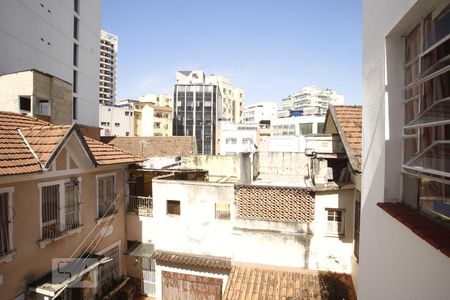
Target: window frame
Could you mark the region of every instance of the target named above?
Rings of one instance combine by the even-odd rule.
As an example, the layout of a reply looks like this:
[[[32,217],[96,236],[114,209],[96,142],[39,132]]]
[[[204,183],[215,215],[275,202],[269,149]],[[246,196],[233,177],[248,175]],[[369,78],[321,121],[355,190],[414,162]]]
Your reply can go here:
[[[426,57],[450,41],[450,31],[429,45],[426,35],[430,36],[430,28],[433,28],[440,17],[450,13],[450,4],[440,7],[440,11],[432,10],[413,24],[406,33],[403,43],[403,51],[404,57],[402,75],[402,120],[401,133],[402,137],[401,144],[402,149],[401,156],[401,195],[402,203],[414,209],[419,213],[432,217],[435,222],[440,222],[432,209],[431,214],[422,203],[422,181],[433,181],[449,185],[450,179],[450,173],[434,168],[430,165],[426,167],[414,166],[415,162],[423,157],[437,145],[450,143],[450,139],[447,138],[447,128],[442,129],[439,127],[446,127],[450,124],[450,120],[438,115],[432,116],[426,115],[439,105],[450,103],[450,97],[444,93],[449,89],[440,81],[439,76],[450,73],[450,65],[445,65],[449,61],[450,53],[438,53],[443,57],[432,59]],[[406,182],[412,179],[416,180],[416,192],[409,193],[405,188]],[[440,201],[446,203],[444,198],[437,197],[435,201]],[[434,159],[441,156],[431,156],[432,164]],[[440,137],[439,131],[444,137]],[[423,119],[424,115],[428,118]]]
[[[106,215],[100,216],[99,211],[99,179],[101,179],[107,177],[113,177],[113,202],[116,201],[117,191],[117,179],[116,172],[110,172],[112,173],[108,173],[100,174],[96,175],[96,214],[97,220],[100,220],[107,217],[117,214],[117,212],[119,207],[116,202],[116,207],[113,213],[110,213]]]
[[[81,221],[81,216],[82,212],[81,205],[81,185],[82,177],[76,177],[78,183],[77,187],[78,219],[78,227],[68,229],[66,222],[66,207],[65,188],[66,184],[72,182],[72,178],[68,178],[54,181],[42,182],[38,183],[39,195],[39,211],[40,233],[40,241],[49,240],[53,240],[50,238],[44,238],[43,231],[43,226],[44,226],[42,217],[43,209],[43,197],[42,192],[44,187],[54,186],[58,185],[59,189],[58,210],[57,215],[60,221],[58,228],[60,235],[56,237],[64,236],[68,231],[71,231],[82,226]]]
[[[215,202],[217,203],[214,203],[215,217],[216,220],[230,220],[231,218],[231,207],[230,203],[219,202]],[[219,214],[217,208],[218,205],[227,205],[228,209],[228,212],[226,216],[221,216],[220,212]]]
[[[346,232],[345,227],[346,221],[345,219],[346,209],[342,208],[325,208],[326,214],[326,231],[325,229],[326,236],[331,237],[345,237]],[[339,222],[335,220],[329,221],[331,220],[328,220],[330,212],[339,213],[341,214],[341,221]],[[339,230],[335,232],[331,232],[328,230],[328,226],[330,222],[332,222],[336,224],[338,229],[340,228],[339,227],[339,223],[341,223],[341,231],[343,232],[339,232]]]
[[[166,215],[171,216],[181,216],[181,202],[182,201],[178,200],[167,199],[166,202]],[[178,202],[178,205],[179,209],[178,213],[170,212],[169,211],[169,202]]]
[[[13,228],[13,215],[12,211],[13,203],[13,195],[15,191],[15,187],[3,187],[5,188],[0,188],[0,194],[8,194],[8,212],[7,210],[8,218],[8,241],[9,247],[8,251],[2,254],[0,252],[0,262],[9,262],[10,260],[8,259],[11,254],[15,251],[14,247]]]

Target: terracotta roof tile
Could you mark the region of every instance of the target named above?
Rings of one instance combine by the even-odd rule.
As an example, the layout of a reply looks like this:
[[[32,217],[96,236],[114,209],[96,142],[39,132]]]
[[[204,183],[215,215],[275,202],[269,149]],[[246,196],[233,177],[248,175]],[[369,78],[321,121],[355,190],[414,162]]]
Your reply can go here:
[[[0,175],[6,175],[25,174],[39,172],[42,170],[39,161],[34,156],[17,130],[0,128]]]
[[[36,126],[29,128],[23,129],[21,130],[24,136],[36,154],[41,163],[45,164],[49,159],[51,155],[55,150],[64,137],[72,127],[71,125],[50,125],[48,126]]]
[[[271,221],[284,221],[309,223],[313,221],[314,215],[314,197],[312,191],[303,188],[252,185],[235,185],[236,210],[237,218],[244,219],[262,220]]]
[[[350,160],[353,156],[356,164],[351,166],[361,172],[362,154],[362,106],[337,105],[330,108],[335,111],[334,112],[333,116],[335,119],[336,126],[340,132],[342,130],[341,138],[346,149],[348,157],[349,155]]]
[[[9,129],[26,128],[36,126],[43,126],[50,125],[48,122],[26,115],[10,112],[0,112],[0,127],[4,128],[5,129]]]
[[[278,267],[262,266],[234,265],[229,276],[225,290],[223,299],[227,300],[262,299],[302,299],[306,300],[319,299],[342,299],[355,300],[356,296],[350,275],[301,269],[283,268]]]
[[[125,151],[115,147],[87,137],[84,137],[88,146],[94,157],[96,161],[99,165],[117,164],[126,163],[131,163],[143,161],[144,159],[129,153]]]
[[[207,267],[211,268],[224,269],[228,270],[231,269],[231,258],[209,256],[205,255],[199,255],[173,252],[160,250],[157,250],[153,253],[152,258],[160,262],[171,263],[191,266],[200,267]]]
[[[43,171],[42,167],[47,163],[70,130],[78,131],[77,125],[53,125],[39,119],[25,115],[9,112],[0,112],[0,175],[9,175],[33,173]],[[93,153],[93,158],[97,164],[102,165],[113,164],[130,163],[142,161],[142,159],[117,148],[110,146],[89,138],[85,138],[86,142],[87,151]]]

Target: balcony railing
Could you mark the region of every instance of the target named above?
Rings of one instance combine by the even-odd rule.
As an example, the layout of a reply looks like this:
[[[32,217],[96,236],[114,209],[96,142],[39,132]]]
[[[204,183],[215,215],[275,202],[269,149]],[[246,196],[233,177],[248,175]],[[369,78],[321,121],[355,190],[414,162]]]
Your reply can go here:
[[[152,197],[138,196],[128,196],[128,206],[127,208],[128,212],[132,212],[142,216],[152,216],[152,207],[153,209]]]

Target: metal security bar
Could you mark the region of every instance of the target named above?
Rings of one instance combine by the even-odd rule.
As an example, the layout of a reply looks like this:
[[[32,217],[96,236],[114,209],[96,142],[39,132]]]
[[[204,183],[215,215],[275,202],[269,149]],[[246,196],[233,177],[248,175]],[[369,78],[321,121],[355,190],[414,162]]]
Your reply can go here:
[[[6,255],[12,251],[12,245],[10,245],[10,224],[11,224],[9,216],[9,202],[8,204],[9,197],[9,193],[1,193],[0,196],[0,257]]]
[[[137,215],[146,216],[152,216],[152,207],[153,209],[152,197],[138,196],[128,196],[128,204],[127,208],[128,212],[133,212],[139,214]]]

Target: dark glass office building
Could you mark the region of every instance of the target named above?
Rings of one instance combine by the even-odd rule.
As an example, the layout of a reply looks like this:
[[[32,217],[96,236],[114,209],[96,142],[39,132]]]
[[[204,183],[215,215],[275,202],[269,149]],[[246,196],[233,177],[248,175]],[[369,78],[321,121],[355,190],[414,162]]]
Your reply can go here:
[[[209,84],[175,84],[174,89],[174,117],[173,136],[195,136],[198,154],[216,154],[216,128],[219,117],[219,112],[221,112],[221,97],[218,86]]]

